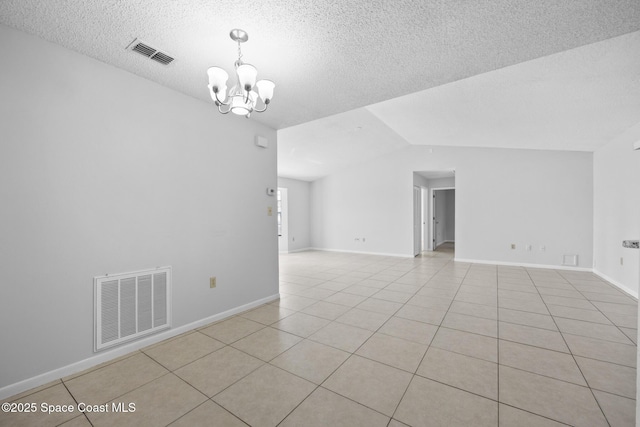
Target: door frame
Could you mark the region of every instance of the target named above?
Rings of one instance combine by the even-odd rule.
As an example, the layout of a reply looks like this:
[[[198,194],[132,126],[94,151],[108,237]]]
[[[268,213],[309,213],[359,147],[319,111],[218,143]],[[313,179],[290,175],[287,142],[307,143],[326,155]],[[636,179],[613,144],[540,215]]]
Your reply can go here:
[[[289,240],[288,217],[288,188],[282,187],[278,187],[276,190],[280,192],[281,198],[280,197],[281,205],[281,226],[282,234],[278,236],[278,247],[279,253],[289,253]],[[276,207],[276,216],[277,214],[277,205]]]

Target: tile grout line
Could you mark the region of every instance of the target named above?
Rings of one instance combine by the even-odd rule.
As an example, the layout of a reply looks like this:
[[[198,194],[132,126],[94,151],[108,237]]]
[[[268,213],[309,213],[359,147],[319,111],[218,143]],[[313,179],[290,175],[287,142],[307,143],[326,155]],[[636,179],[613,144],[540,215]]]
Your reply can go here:
[[[71,392],[64,381],[61,378],[61,382],[63,386],[67,391],[75,403],[75,407],[78,408],[79,403],[77,399]],[[93,426],[93,424],[86,413],[87,412],[83,412],[83,414],[84,418],[88,421],[91,426]],[[70,421],[74,419],[78,417],[74,417],[67,421]]]
[[[352,357],[359,348],[367,342],[370,337],[369,337],[353,352],[350,353],[348,357],[333,370],[320,384],[316,384],[308,380],[286,370],[277,366],[271,364],[271,361],[278,357],[279,355],[275,357],[268,362],[265,362],[268,364],[284,371],[295,376],[311,383],[315,385],[316,387],[300,402],[288,413],[287,414],[277,425],[280,425],[285,420],[304,402],[317,390],[322,387],[324,389],[329,391],[330,392],[335,393],[355,403],[363,406],[367,408],[383,415],[386,416],[386,415],[381,413],[378,411],[363,404],[340,394],[328,389],[325,389],[322,385]],[[337,318],[332,320],[322,318],[325,320],[329,320],[329,324],[325,325],[325,327],[329,325],[330,323],[335,322]],[[387,322],[385,321],[375,332],[374,330],[371,336],[372,336]],[[305,337],[301,340],[305,340],[309,339],[309,337]],[[279,354],[282,354],[289,350],[290,349],[288,349],[283,352]],[[356,307],[350,307],[350,310],[354,308]],[[328,346],[332,348],[337,348],[332,346]],[[393,317],[393,313],[389,318]],[[310,340],[311,342],[315,342],[316,341]],[[320,344],[326,345],[327,344],[319,343]],[[364,281],[367,278],[363,278]],[[348,286],[353,286],[353,284],[352,284]],[[370,297],[366,297],[367,300]],[[337,349],[343,351],[345,350],[339,349]],[[340,292],[339,290],[335,293]],[[325,300],[321,300],[319,301],[323,301]],[[320,316],[316,316],[314,317],[318,317]],[[348,326],[352,326],[354,325],[350,325]],[[310,336],[313,335],[312,333]],[[298,342],[296,345],[299,344]],[[338,318],[340,317],[339,315]]]
[[[393,420],[397,412],[400,406],[400,405],[413,381],[414,381],[416,376],[423,377],[416,374],[418,370],[423,362],[428,352],[431,347],[431,344],[437,335],[440,330],[442,323],[446,317],[452,304],[455,299],[455,297],[458,293],[461,286],[467,276],[471,266],[471,264],[466,270],[465,274],[461,282],[458,286],[456,292],[449,305],[446,311],[431,340],[428,347],[417,366],[415,371],[413,375],[401,397],[396,406],[392,415]],[[442,271],[449,263],[456,265],[452,258],[438,271]],[[429,282],[428,280],[423,287]]]
[[[599,307],[594,304],[584,296],[583,291],[581,291],[574,286],[573,283],[569,282],[574,289],[595,307],[597,311],[601,313],[611,324],[611,325],[615,326],[617,330],[625,336],[630,341],[631,341],[627,336],[620,328],[616,323],[611,321],[607,315],[602,311],[601,311]],[[608,281],[604,283],[608,284]],[[574,319],[577,320],[581,320],[579,319]],[[620,304],[623,305],[625,304]]]
[[[163,377],[168,373],[172,373],[185,383],[205,396],[206,400],[178,418],[179,419],[202,405],[208,400],[217,405],[219,405],[213,400],[213,396],[209,398],[205,393],[201,392],[187,381],[183,379],[174,372],[192,363],[227,347],[229,347],[242,352],[248,354],[241,350],[236,348],[229,344],[220,342],[225,346],[208,353],[173,370],[169,370],[162,364],[148,354],[142,349],[132,352],[128,356],[119,358],[98,368],[94,367],[91,368],[85,373],[78,374],[70,378],[69,381],[83,376],[95,371],[127,359],[138,354],[138,353],[147,357],[152,361],[158,364],[168,371],[167,373],[163,374],[156,378],[121,395],[120,397],[126,394],[139,389],[156,380]],[[435,273],[430,273],[429,278],[418,290],[410,295],[415,296],[419,292],[426,287],[427,284],[438,277],[439,273],[442,273],[447,266],[452,264],[452,260],[450,259],[443,264],[439,262],[437,263],[430,263],[431,260],[417,264],[414,264],[412,268],[406,271],[407,262],[401,261],[391,264],[384,270],[392,270],[399,273],[403,271],[403,274],[399,276],[393,281],[388,283],[382,288],[371,288],[373,289],[377,289],[376,293],[381,291],[394,284],[413,286],[409,283],[401,283],[395,282],[403,277],[415,275],[415,277],[419,277],[419,269],[423,266],[429,264],[430,267],[439,266]],[[429,343],[425,352],[412,375],[411,379],[408,384],[393,413],[389,419],[389,423],[394,419],[392,415],[395,415],[411,384],[416,379],[415,377],[425,378],[416,373],[425,358],[427,353],[431,347],[431,344],[441,328],[456,330],[455,328],[450,328],[442,326],[442,322],[449,313],[455,313],[451,308],[461,288],[464,284],[464,281],[471,272],[472,274],[474,264],[468,264],[464,277],[460,283],[454,282],[457,286],[456,292],[442,318],[442,321],[437,326],[427,322],[415,321],[417,322],[429,325],[436,326],[436,328],[432,339]],[[412,305],[406,302],[401,304],[400,307],[394,312],[374,331],[367,330],[372,333],[354,352],[350,352],[347,358],[335,369],[328,375],[322,383],[316,384],[311,381],[305,379],[305,380],[315,385],[315,388],[291,411],[277,424],[281,423],[316,391],[321,387],[330,392],[342,396],[340,393],[336,393],[335,391],[329,390],[322,386],[327,380],[329,378],[339,369],[354,355],[373,361],[377,363],[397,369],[399,369],[395,367],[379,361],[363,356],[355,354],[361,347],[367,343],[374,334],[381,333],[380,330],[385,325],[393,318],[399,316],[396,316],[399,310],[408,305]],[[498,302],[496,309],[497,335],[497,346],[498,368],[501,366],[499,349],[500,340],[499,336],[500,326],[499,288],[500,280],[500,266],[490,266],[497,270],[496,285],[498,290],[496,293],[496,298]],[[591,392],[592,395],[599,407],[607,423],[609,422],[598,400],[595,396],[594,391],[600,389],[593,389],[588,383],[582,371],[575,358],[575,356],[569,347],[565,338],[565,333],[557,329],[562,337],[565,344],[569,350],[569,354],[571,354],[574,362],[580,371],[582,376]],[[243,379],[247,376],[264,366],[266,363],[282,371],[302,379],[303,378],[284,369],[271,364],[275,357],[267,362],[257,358],[261,363],[259,367],[253,370],[244,376],[216,394],[222,393],[225,390]],[[292,313],[277,320],[277,321],[270,324],[265,324],[261,322],[256,322],[263,326],[257,331],[255,331],[235,341],[235,342],[267,328],[280,331],[286,333],[292,333],[285,331],[279,330],[272,325],[296,313],[302,313],[302,311],[300,310],[287,309],[292,311]],[[564,280],[570,280],[566,283],[574,289],[578,293],[595,307],[595,310],[589,310],[600,312],[609,322],[610,320],[599,307],[598,307],[590,300],[585,298],[582,290],[580,290],[571,282],[572,278],[568,279],[565,279],[564,276],[560,275]],[[331,290],[332,294],[331,295],[342,292],[349,294],[349,292],[344,292],[344,290],[351,286],[354,286],[363,281],[368,280],[381,272],[378,272],[363,278],[358,282],[351,284],[339,291],[335,291]],[[544,299],[537,285],[533,281],[533,285],[547,310],[549,313],[549,305]],[[475,395],[486,398],[485,396],[478,395],[475,393],[435,380],[428,379],[432,381]],[[345,396],[343,396],[346,399],[359,405],[370,409],[375,412],[388,417],[390,416],[383,414],[379,411],[369,407],[363,404]],[[67,383],[61,378],[60,381],[74,401],[77,403],[77,399],[71,392],[67,386]],[[498,421],[499,419],[500,413],[499,409],[501,404],[500,402],[499,389],[499,373],[500,369],[498,369],[498,394],[497,398],[498,406]],[[301,337],[295,334],[291,334],[302,339],[293,346],[278,354],[280,355],[286,352],[299,343],[305,340],[308,340],[308,337]],[[317,287],[324,284],[328,281],[326,280],[313,285],[308,286],[307,289],[322,289]],[[203,333],[199,330],[209,326],[207,326],[201,328],[197,328],[189,333],[200,332],[204,335],[219,342],[216,338]],[[576,385],[576,384],[544,375],[533,373],[533,374]],[[577,336],[585,338],[597,340],[598,338],[591,337],[567,333],[566,335]],[[242,316],[242,314],[258,309],[260,307],[256,307],[234,316],[235,317]],[[337,318],[333,320],[321,318],[330,322],[328,323],[342,323],[337,321]],[[167,342],[170,342],[186,334],[181,334],[181,335],[168,339]],[[556,316],[551,315],[550,316],[554,324],[557,328],[556,318]],[[629,344],[616,342],[614,341],[602,340],[621,345],[627,345],[632,346]],[[244,422],[233,413],[224,408],[224,410],[243,422]],[[324,299],[310,298],[316,301],[312,304],[326,300]],[[552,419],[526,410],[522,410],[548,419]],[[528,269],[525,268],[526,274],[531,278],[533,277]],[[627,337],[617,324],[611,322],[621,332]],[[344,306],[351,310],[357,308],[357,306]],[[599,324],[596,322],[583,321],[579,319],[574,319],[582,322]],[[621,366],[627,366],[625,365],[619,365],[618,363],[603,361],[604,362]],[[463,332],[478,335],[483,335],[467,331],[459,330]],[[594,282],[594,283],[611,285],[606,282]],[[88,420],[89,424],[92,424],[85,413],[84,417]],[[615,396],[621,396],[615,393],[606,392]],[[366,296],[365,300],[369,298],[373,298],[374,294],[370,296]],[[581,356],[593,360],[600,360],[598,359],[592,359],[591,357]],[[615,303],[610,304],[628,305],[629,304]],[[428,309],[427,307],[414,306],[419,308]],[[214,322],[212,325],[223,321],[229,319],[225,319],[218,322]],[[344,263],[340,263],[340,265],[347,265],[348,261]],[[158,343],[151,347],[153,347],[160,345],[163,343]],[[518,344],[529,346],[529,344],[518,343]],[[528,312],[525,310],[517,310],[515,311]],[[470,315],[468,316],[481,318],[482,317]],[[545,349],[543,347],[531,346],[533,347]],[[458,277],[452,276],[455,281]],[[254,320],[243,317],[245,319],[254,321]],[[515,406],[504,404],[507,406],[514,407]],[[371,311],[375,314],[380,312]],[[554,351],[556,350],[546,349],[545,350]],[[411,373],[411,372],[400,369],[400,370]],[[262,306],[269,306],[267,303]],[[564,318],[561,316],[557,316],[558,318]],[[521,370],[528,373],[530,371]],[[571,307],[574,308],[581,309],[578,307]],[[530,327],[535,328],[535,326],[527,326]],[[387,300],[381,300],[385,301],[394,302]],[[431,288],[435,290],[439,288]],[[484,304],[476,304],[480,306]],[[541,330],[545,328],[537,328]],[[359,268],[366,268],[364,267],[356,267]],[[357,269],[351,271],[358,271]],[[175,419],[171,422],[177,421]],[[404,339],[399,337],[395,338]],[[562,352],[558,353],[567,354]],[[335,266],[330,268],[336,268]],[[347,275],[349,273],[343,273]],[[474,286],[473,284],[468,286]],[[310,316],[316,316],[307,314]],[[473,357],[472,355],[467,357]],[[484,360],[483,358],[478,360]],[[512,368],[519,370],[518,368]],[[56,384],[52,384],[54,387]],[[620,397],[626,397],[625,395]],[[110,400],[118,399],[116,398]],[[413,341],[407,340],[411,342]],[[252,357],[256,357],[249,355]]]
[[[388,365],[378,361],[374,360],[355,354],[369,339],[370,337],[362,343],[354,352],[349,355],[345,361],[340,364],[336,369],[332,371],[332,373],[327,376],[319,386],[329,391],[337,394],[345,398],[358,404],[368,408],[385,416],[388,416],[382,413],[375,409],[369,407],[365,405],[339,393],[332,390],[326,388],[322,386],[328,379],[354,355],[365,358],[374,362],[379,363],[392,368],[398,369],[398,368]],[[409,382],[397,404],[395,409],[390,418],[389,424],[393,418],[394,420],[393,416],[397,410],[402,400],[415,376],[415,373]],[[400,307],[392,314],[389,317],[380,327],[373,332],[371,336],[377,332],[403,307],[406,303]],[[438,271],[442,270],[449,262],[446,262]],[[429,347],[427,346],[427,352]],[[411,271],[410,269],[407,273]],[[393,283],[392,281],[389,285]],[[403,370],[401,371],[408,372]],[[426,355],[426,350],[425,353]],[[419,363],[418,366],[419,368]],[[416,370],[417,372],[417,367]]]
[[[571,350],[564,336],[560,330],[560,328],[558,328],[559,331],[564,343],[565,343],[574,362],[581,374],[593,398],[601,412],[602,415],[609,426],[611,427],[611,425],[599,402],[596,397],[580,366],[575,358],[575,356]],[[552,320],[556,325],[558,327],[557,323],[553,315],[551,315]],[[547,304],[543,299],[543,304],[548,308]]]
[[[550,376],[528,371],[523,369],[511,366],[505,365],[503,365],[523,372],[532,373],[539,376],[552,379],[559,381],[566,382],[566,383],[580,386],[580,384],[578,384],[568,381]],[[516,341],[507,340],[505,341],[512,342],[513,342],[517,344],[524,345],[530,347],[538,348],[543,350],[552,351],[562,354],[567,354],[567,353],[551,349],[548,349],[544,347],[535,346],[535,345],[521,343]],[[477,394],[467,390],[456,387],[449,384],[443,383],[439,381],[426,377],[416,374],[417,370],[417,367],[415,372],[412,374],[417,375],[423,378],[438,382],[442,384],[447,385],[472,394]],[[371,359],[365,356],[359,355],[357,356],[359,356],[375,362],[383,364],[383,365],[398,369],[400,369],[400,368],[378,361],[374,359]],[[464,330],[448,327],[443,327],[446,329],[450,329],[460,331],[462,332],[475,334],[474,332],[464,331]],[[486,359],[481,359],[473,356],[469,356],[462,353],[457,353],[459,352],[452,351],[454,353],[463,355],[465,356],[474,358],[480,360],[484,360]],[[499,286],[500,277],[499,272],[496,272],[496,282]],[[529,278],[529,282],[535,287],[535,286],[534,282],[530,279]],[[514,310],[528,313],[532,313],[524,310]],[[600,360],[598,359],[594,359],[589,357],[583,356],[583,357],[595,360]],[[375,331],[373,333],[377,333],[382,326]],[[498,317],[499,315],[499,307],[496,307],[496,308],[498,312]],[[498,323],[498,329],[499,327],[499,319],[495,319]],[[423,359],[424,360],[426,353],[425,354],[420,362],[421,364]],[[522,326],[528,326],[534,328],[535,328],[534,326],[524,325]],[[497,293],[496,297],[498,300],[499,296]],[[483,306],[487,307],[491,307],[492,306],[483,305]],[[477,335],[487,336],[488,335],[478,334]],[[477,395],[482,397],[486,397],[487,396]],[[455,302],[455,296],[452,298],[454,298],[453,302]],[[499,345],[498,347],[498,356],[499,354]],[[609,363],[615,364],[616,363],[610,362],[606,362]],[[405,371],[403,368],[402,370],[406,372],[410,372],[409,371]],[[462,284],[462,283],[457,287],[459,288]],[[626,365],[621,365],[619,366],[623,366],[627,367]],[[554,331],[559,333],[559,330]],[[427,281],[423,287],[428,283]],[[612,393],[616,396],[618,394]],[[530,294],[534,295],[536,294],[532,293]],[[553,317],[550,314],[549,317]],[[542,328],[536,328],[538,329],[544,329]],[[497,344],[499,344],[499,341],[497,341]],[[475,304],[477,305],[481,305],[482,304]],[[451,351],[451,350],[445,350],[447,351]],[[434,325],[438,326],[439,329],[439,325]],[[535,313],[533,314],[537,314],[539,313]],[[474,316],[472,317],[476,317],[478,316]],[[395,283],[394,281],[392,284]],[[419,367],[420,364],[417,366]],[[416,295],[418,291],[417,290]],[[427,346],[430,347],[430,345]],[[500,365],[499,362],[498,365]],[[587,388],[589,388],[588,385]],[[406,302],[405,305],[407,304]],[[488,319],[491,320],[493,319]],[[511,322],[506,322],[509,323]],[[569,334],[572,335],[574,334]],[[602,361],[605,362],[607,361]],[[499,381],[499,376],[498,379]],[[621,396],[624,397],[626,396]]]
[[[394,315],[398,311],[405,305],[403,303],[402,307],[399,307],[394,313],[390,315],[388,319],[374,331],[367,331],[372,332],[371,336],[364,341],[359,347],[349,354],[349,356],[332,371],[320,384],[317,384],[313,391],[308,395],[277,424],[280,425],[290,415],[319,388],[322,388],[332,393],[334,393],[357,404],[367,408],[380,414],[386,417],[388,416],[375,409],[369,407],[337,392],[323,387],[323,384],[349,360],[353,356],[363,357],[368,360],[372,360],[374,362],[383,364],[386,366],[392,366],[355,354],[362,346],[366,344],[370,338],[382,328]],[[276,367],[283,370],[283,371],[294,375],[300,378],[305,379],[295,374],[271,364],[269,360],[268,364]],[[396,410],[399,405],[411,382],[410,380],[409,383],[398,403],[396,406]],[[389,418],[387,425],[391,422],[395,413],[395,409],[394,412]],[[336,322],[335,318],[334,320],[329,321],[332,322]],[[356,307],[350,307],[351,310]],[[309,338],[307,337],[302,339],[304,340]],[[336,347],[329,346],[329,347],[336,348]],[[339,349],[337,349],[343,351],[345,350]],[[353,326],[352,324],[348,326]],[[397,369],[399,368],[391,367]],[[311,340],[309,341],[316,342]],[[403,370],[401,371],[408,372]]]
[[[500,424],[500,407],[501,403],[500,392],[500,365],[501,367],[500,358],[500,315],[499,286],[499,270],[496,265],[496,315],[497,319],[496,321],[497,325],[496,329],[497,341],[496,339],[497,363],[497,395],[496,397],[498,402],[497,405],[497,413],[498,427]]]

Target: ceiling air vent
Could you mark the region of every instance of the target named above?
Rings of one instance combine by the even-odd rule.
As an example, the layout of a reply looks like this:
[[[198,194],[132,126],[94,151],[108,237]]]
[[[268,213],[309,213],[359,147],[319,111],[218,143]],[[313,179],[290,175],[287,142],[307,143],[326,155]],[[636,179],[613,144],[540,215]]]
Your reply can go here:
[[[161,52],[157,52],[149,58],[151,58],[151,59],[166,65],[170,64],[174,59],[174,58]]]
[[[165,53],[161,52],[138,39],[134,39],[134,41],[127,46],[127,49],[131,50],[140,54],[146,57],[162,64],[167,65],[174,61],[174,58]]]

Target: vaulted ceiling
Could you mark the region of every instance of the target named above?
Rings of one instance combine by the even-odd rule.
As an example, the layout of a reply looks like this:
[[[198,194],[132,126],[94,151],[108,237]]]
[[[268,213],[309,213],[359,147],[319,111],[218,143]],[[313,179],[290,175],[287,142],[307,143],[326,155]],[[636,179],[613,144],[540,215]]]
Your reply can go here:
[[[371,1],[295,0],[250,2],[197,0],[170,2],[158,0],[0,0],[0,23],[31,33],[209,103],[213,114],[218,114],[208,97],[206,69],[213,64],[231,71],[237,48],[227,35],[233,27],[247,30],[250,40],[243,45],[244,60],[257,66],[260,78],[271,78],[277,84],[272,105],[266,113],[254,114],[251,118],[279,130],[279,162],[282,175],[312,180],[363,156],[376,156],[409,144],[484,146],[592,151],[640,120],[640,2],[636,0],[484,0],[471,2],[452,0],[377,0]],[[177,59],[166,67],[125,49],[136,37]]]

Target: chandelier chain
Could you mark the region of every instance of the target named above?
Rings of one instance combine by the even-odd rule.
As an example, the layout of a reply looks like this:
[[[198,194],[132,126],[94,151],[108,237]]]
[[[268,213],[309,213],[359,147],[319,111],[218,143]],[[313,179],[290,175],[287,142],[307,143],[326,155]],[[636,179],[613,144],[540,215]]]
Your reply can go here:
[[[238,63],[242,63],[241,58],[242,58],[241,45],[241,41],[239,40],[237,41],[238,47]]]

